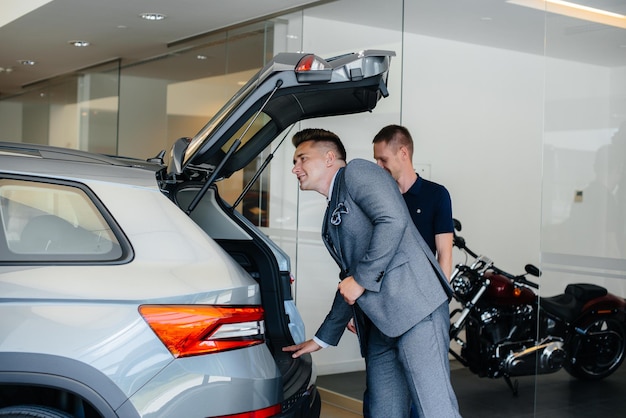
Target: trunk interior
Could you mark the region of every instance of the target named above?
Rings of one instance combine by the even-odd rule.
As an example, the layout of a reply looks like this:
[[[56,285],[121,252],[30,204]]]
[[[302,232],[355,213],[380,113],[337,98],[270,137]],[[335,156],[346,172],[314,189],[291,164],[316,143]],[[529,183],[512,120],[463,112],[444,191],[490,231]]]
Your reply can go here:
[[[279,260],[283,255],[275,253],[267,242],[268,238],[256,227],[223,202],[219,196],[216,187],[212,186],[189,216],[259,283],[265,315],[267,344],[283,377],[283,386],[285,399],[296,397],[307,388],[311,376],[312,364],[311,355],[306,355],[294,360],[290,354],[282,351],[282,347],[294,344],[294,340],[289,330],[289,317],[285,310],[285,301],[292,301],[289,266],[288,260]],[[176,203],[182,208],[186,208],[201,188],[201,184],[186,185],[176,190]]]

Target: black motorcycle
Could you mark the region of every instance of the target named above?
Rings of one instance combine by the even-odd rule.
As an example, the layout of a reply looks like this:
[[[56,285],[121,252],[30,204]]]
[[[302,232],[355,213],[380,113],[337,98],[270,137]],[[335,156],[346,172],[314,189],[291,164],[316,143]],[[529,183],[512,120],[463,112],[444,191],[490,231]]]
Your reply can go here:
[[[513,377],[552,373],[564,368],[571,375],[584,380],[597,380],[605,378],[617,370],[624,359],[626,344],[626,300],[607,292],[605,288],[591,284],[568,284],[563,294],[550,297],[538,297],[535,291],[539,286],[525,277],[529,275],[538,277],[542,274],[537,267],[529,264],[525,267],[526,274],[512,275],[496,267],[489,258],[475,253],[466,246],[464,238],[454,233],[454,245],[474,259],[472,265],[462,264],[457,265],[451,277],[451,285],[454,291],[454,297],[463,307],[451,311],[450,354],[479,377],[498,378],[502,376],[515,395],[518,388],[517,381],[511,381]],[[461,232],[461,223],[455,219],[455,229]]]

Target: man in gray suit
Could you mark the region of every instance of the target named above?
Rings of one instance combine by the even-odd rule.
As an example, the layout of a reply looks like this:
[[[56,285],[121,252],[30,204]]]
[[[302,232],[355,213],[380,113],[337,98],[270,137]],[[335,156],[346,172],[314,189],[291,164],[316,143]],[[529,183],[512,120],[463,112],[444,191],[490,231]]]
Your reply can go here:
[[[408,417],[411,399],[422,417],[449,418],[459,417],[457,400],[450,382],[448,353],[449,339],[449,317],[448,302],[452,292],[446,279],[432,253],[414,226],[394,179],[375,163],[357,159],[347,164],[345,148],[336,134],[322,129],[306,129],[293,135],[293,143],[296,147],[293,172],[298,178],[301,190],[314,190],[327,197],[328,202],[322,232],[325,244],[340,268],[340,283],[330,311],[314,338],[303,343],[283,348],[295,357],[318,350],[329,345],[337,345],[350,319],[354,316],[362,353],[365,357],[371,416],[377,418]]]

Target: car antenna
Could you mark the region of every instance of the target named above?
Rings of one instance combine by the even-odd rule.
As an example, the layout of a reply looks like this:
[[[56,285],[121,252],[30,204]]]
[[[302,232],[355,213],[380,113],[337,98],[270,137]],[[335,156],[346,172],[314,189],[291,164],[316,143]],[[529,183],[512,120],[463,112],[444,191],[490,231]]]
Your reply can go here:
[[[267,157],[248,183],[247,183],[242,192],[234,203],[231,207],[231,210],[235,208],[240,204],[244,197],[252,186],[256,181],[267,166],[271,161],[276,151],[282,144],[285,139],[289,134],[295,125],[295,122],[285,134],[276,147]]]
[[[227,152],[211,174],[209,178],[198,193],[194,198],[186,211],[187,216],[191,214],[217,177],[222,168],[242,142],[242,139],[246,134],[261,113],[265,108],[278,89],[282,86],[283,82],[282,79],[278,79],[275,86],[264,103],[249,122],[244,131],[233,143],[229,148]]]

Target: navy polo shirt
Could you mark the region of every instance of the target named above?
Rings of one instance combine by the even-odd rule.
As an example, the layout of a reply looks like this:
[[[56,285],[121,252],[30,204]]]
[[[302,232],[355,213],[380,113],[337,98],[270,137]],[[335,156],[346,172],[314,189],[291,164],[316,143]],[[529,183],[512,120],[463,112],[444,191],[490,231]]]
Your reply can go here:
[[[403,196],[409,210],[412,220],[420,233],[435,255],[436,254],[435,237],[436,234],[453,232],[453,228],[451,201],[450,194],[444,186],[424,179],[418,176],[417,180]]]

